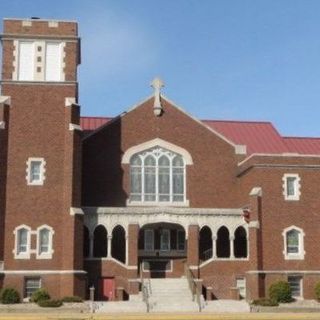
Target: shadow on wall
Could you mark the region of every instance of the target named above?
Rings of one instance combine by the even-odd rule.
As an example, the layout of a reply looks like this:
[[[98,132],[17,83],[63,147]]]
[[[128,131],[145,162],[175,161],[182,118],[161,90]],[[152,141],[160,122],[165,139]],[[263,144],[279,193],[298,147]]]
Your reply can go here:
[[[121,139],[122,135],[121,128],[121,118],[118,117],[106,126],[101,129],[95,134],[87,136],[83,141],[82,166],[82,206],[125,206],[128,196],[123,187],[123,171],[121,163],[123,152],[121,145]]]

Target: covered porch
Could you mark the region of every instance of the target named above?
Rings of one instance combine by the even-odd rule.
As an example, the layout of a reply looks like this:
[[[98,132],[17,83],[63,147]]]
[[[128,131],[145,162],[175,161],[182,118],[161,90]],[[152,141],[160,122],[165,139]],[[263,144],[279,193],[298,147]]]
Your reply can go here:
[[[121,208],[105,207],[83,208],[85,213],[84,220],[85,229],[84,248],[85,265],[88,272],[88,286],[94,283],[97,287],[100,278],[113,278],[115,282],[115,288],[122,288],[127,295],[138,293],[140,277],[149,278],[177,278],[185,275],[185,265],[191,270],[196,278],[200,278],[202,266],[217,260],[226,260],[243,259],[243,251],[240,258],[237,253],[238,247],[235,243],[235,233],[240,226],[247,233],[247,225],[242,217],[243,209],[204,209],[161,207],[125,207]],[[222,250],[222,246],[227,248]]]

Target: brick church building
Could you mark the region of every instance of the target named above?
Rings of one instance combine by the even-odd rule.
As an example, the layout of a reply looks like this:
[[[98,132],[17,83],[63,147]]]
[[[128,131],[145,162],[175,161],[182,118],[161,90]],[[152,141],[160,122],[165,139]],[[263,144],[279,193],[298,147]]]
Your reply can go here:
[[[182,278],[189,271],[207,299],[229,299],[239,293],[248,300],[265,296],[271,283],[281,279],[289,282],[296,298],[313,298],[314,285],[320,280],[320,183],[320,138],[283,137],[270,122],[197,120],[162,94],[162,81],[156,78],[152,83],[152,95],[115,118],[81,117],[78,102],[77,67],[80,63],[80,43],[76,22],[29,19],[5,19],[1,38],[3,51],[0,107],[0,285],[14,287],[26,298],[37,288],[45,287],[53,297],[76,295],[87,297],[89,287],[95,286],[96,299],[126,299],[139,293],[141,278]]]

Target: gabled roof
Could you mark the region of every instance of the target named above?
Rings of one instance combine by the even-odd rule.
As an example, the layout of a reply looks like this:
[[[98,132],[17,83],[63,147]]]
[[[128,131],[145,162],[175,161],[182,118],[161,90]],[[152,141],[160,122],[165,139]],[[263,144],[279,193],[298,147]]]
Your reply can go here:
[[[201,122],[236,145],[246,145],[247,149],[247,155],[256,154],[281,154],[296,153],[306,155],[320,155],[320,138],[296,137],[285,137],[281,136],[272,123],[268,122],[240,121],[218,120],[202,120]],[[82,128],[86,133],[90,133],[99,128],[114,118],[107,117],[81,117],[80,123]]]

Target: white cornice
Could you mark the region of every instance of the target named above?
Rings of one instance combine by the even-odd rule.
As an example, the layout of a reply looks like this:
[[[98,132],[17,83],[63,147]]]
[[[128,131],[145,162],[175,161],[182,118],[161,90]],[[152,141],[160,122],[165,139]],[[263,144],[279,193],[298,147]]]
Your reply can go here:
[[[139,214],[150,214],[165,213],[179,215],[210,215],[217,216],[215,215],[236,216],[243,216],[243,208],[191,208],[163,207],[139,207],[82,207],[83,211],[87,214]]]
[[[307,154],[289,153],[274,154],[260,153],[254,153],[252,154],[240,162],[238,163],[238,167],[242,166],[245,163],[254,157],[271,157],[290,158],[296,158],[294,157],[301,158],[320,158],[320,155],[318,154]],[[267,165],[275,165],[273,164],[264,164]],[[299,164],[295,165],[298,166],[299,166]],[[281,164],[284,165],[286,164]]]

